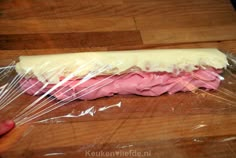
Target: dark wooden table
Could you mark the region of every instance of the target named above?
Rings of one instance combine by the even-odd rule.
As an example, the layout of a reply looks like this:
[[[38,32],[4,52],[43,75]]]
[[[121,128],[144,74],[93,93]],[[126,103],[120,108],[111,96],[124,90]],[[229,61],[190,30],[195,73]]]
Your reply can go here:
[[[65,115],[73,111],[78,113],[91,107],[96,108],[121,103],[121,107],[116,107],[97,113],[93,116],[87,115],[76,118],[62,118],[45,122],[31,123],[18,127],[0,139],[0,157],[89,157],[88,152],[128,152],[132,151],[144,153],[150,152],[146,157],[201,158],[199,157],[222,158],[236,157],[236,119],[235,96],[222,96],[221,92],[199,92],[192,93],[180,93],[173,95],[163,95],[159,97],[117,96],[109,98],[103,98],[92,101],[77,101],[43,116],[40,120]],[[16,60],[19,55],[47,54],[89,51],[101,51],[156,48],[191,48],[214,47],[218,48],[225,52],[236,53],[236,13],[229,0],[206,0],[202,1],[184,0],[180,1],[174,0],[165,1],[147,0],[50,0],[0,0],[0,60]],[[32,97],[24,94],[15,106],[25,106]],[[236,91],[235,82],[230,86],[223,82],[222,91],[225,87],[232,91]],[[129,157],[137,157],[137,155],[129,155]],[[16,111],[9,111],[9,115]]]

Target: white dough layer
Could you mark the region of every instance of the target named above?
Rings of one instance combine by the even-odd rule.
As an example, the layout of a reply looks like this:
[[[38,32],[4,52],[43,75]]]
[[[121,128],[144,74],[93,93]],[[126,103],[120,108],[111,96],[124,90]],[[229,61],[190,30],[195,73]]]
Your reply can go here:
[[[175,71],[192,71],[197,69],[200,67],[213,67],[217,69],[221,69],[226,67],[228,63],[226,55],[218,50],[214,48],[205,48],[203,49],[162,49],[140,50],[117,51],[97,52],[88,52],[74,53],[60,54],[46,55],[24,56],[19,56],[19,61],[16,65],[16,70],[18,74],[31,74],[30,76],[36,77],[39,80],[43,82],[58,83],[60,77],[66,77],[70,75],[77,78],[82,78],[92,72],[99,75],[106,75],[121,74],[129,72],[136,70],[148,72],[169,72],[171,73]]]

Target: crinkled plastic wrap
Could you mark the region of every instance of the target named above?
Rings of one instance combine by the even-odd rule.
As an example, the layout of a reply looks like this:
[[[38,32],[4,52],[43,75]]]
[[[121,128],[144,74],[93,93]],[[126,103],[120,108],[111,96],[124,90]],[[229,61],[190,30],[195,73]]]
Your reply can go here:
[[[16,123],[16,128],[5,136],[0,138],[0,153],[1,157],[185,157],[232,157],[236,156],[236,87],[236,57],[232,54],[227,54],[228,66],[222,71],[214,70],[214,77],[218,78],[220,82],[219,87],[214,91],[214,84],[209,83],[205,84],[203,88],[196,89],[193,82],[180,82],[187,89],[177,90],[171,90],[164,92],[160,92],[159,96],[153,96],[146,93],[138,94],[122,93],[117,95],[108,91],[98,92],[103,88],[116,81],[118,86],[118,81],[125,78],[127,80],[138,73],[136,68],[126,74],[121,74],[115,68],[119,65],[123,64],[122,59],[106,66],[95,60],[88,61],[74,69],[77,70],[68,74],[57,83],[54,83],[56,74],[64,71],[63,65],[54,66],[53,69],[47,69],[51,62],[46,62],[39,67],[38,70],[45,73],[45,78],[34,78],[30,70],[18,75],[15,70],[17,60],[1,65],[0,74],[1,89],[0,90],[0,121],[8,119],[13,119]],[[97,68],[80,78],[75,75],[95,66]],[[191,73],[194,78],[199,78],[199,73]],[[177,75],[187,75],[176,71]],[[157,74],[160,78],[165,74],[161,73]],[[112,74],[107,75],[106,73],[112,70]],[[147,74],[138,74],[142,77]],[[95,91],[98,96],[93,96]],[[106,97],[100,97],[105,93]],[[54,73],[46,73],[52,71]],[[145,81],[141,81],[145,85]],[[48,78],[52,79],[50,82]]]

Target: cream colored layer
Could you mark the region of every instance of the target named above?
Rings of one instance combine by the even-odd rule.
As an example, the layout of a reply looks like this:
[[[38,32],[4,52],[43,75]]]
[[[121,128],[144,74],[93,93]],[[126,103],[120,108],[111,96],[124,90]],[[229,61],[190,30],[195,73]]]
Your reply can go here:
[[[20,56],[19,61],[16,65],[16,71],[20,74],[30,74],[37,78],[44,83],[47,79],[51,83],[55,83],[59,82],[59,77],[74,77],[81,78],[91,73],[98,75],[103,75],[120,74],[133,71],[137,69],[148,72],[172,72],[177,70],[182,71],[192,71],[202,66],[209,66],[214,68],[219,69],[223,68],[227,66],[227,59],[225,54],[216,49],[212,48],[205,49],[166,49],[138,50],[120,51],[98,52],[90,52],[76,53],[60,54],[46,55],[24,56]]]

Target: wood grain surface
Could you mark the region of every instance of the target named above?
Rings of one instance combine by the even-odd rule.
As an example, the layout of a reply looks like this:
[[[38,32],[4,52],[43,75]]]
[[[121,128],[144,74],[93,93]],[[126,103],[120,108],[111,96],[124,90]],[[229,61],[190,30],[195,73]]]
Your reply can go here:
[[[17,157],[106,157],[100,155],[90,156],[87,152],[128,152],[133,151],[143,153],[147,152],[150,154],[142,157],[169,158],[199,158],[203,157],[212,158],[236,158],[236,87],[235,78],[227,74],[218,92],[208,92],[198,91],[191,93],[180,93],[173,95],[163,95],[159,97],[121,96],[116,96],[109,98],[103,98],[92,101],[75,101],[66,106],[62,107],[37,119],[34,123],[30,123],[16,128],[11,132],[0,138],[0,158]],[[61,0],[20,0],[0,0],[0,57],[1,65],[7,61],[16,60],[21,55],[31,55],[91,51],[102,51],[161,48],[197,48],[214,47],[229,53],[236,53],[236,13],[229,0],[206,0],[202,1],[186,0],[179,1],[174,0]],[[24,95],[0,113],[0,120],[13,117],[23,108],[32,101],[35,97]],[[118,103],[122,105],[102,111],[98,111],[92,116],[88,114],[83,116],[71,118],[63,117],[69,114],[80,114],[91,107],[97,109]],[[138,157],[137,155],[121,156],[117,155],[109,157]]]

